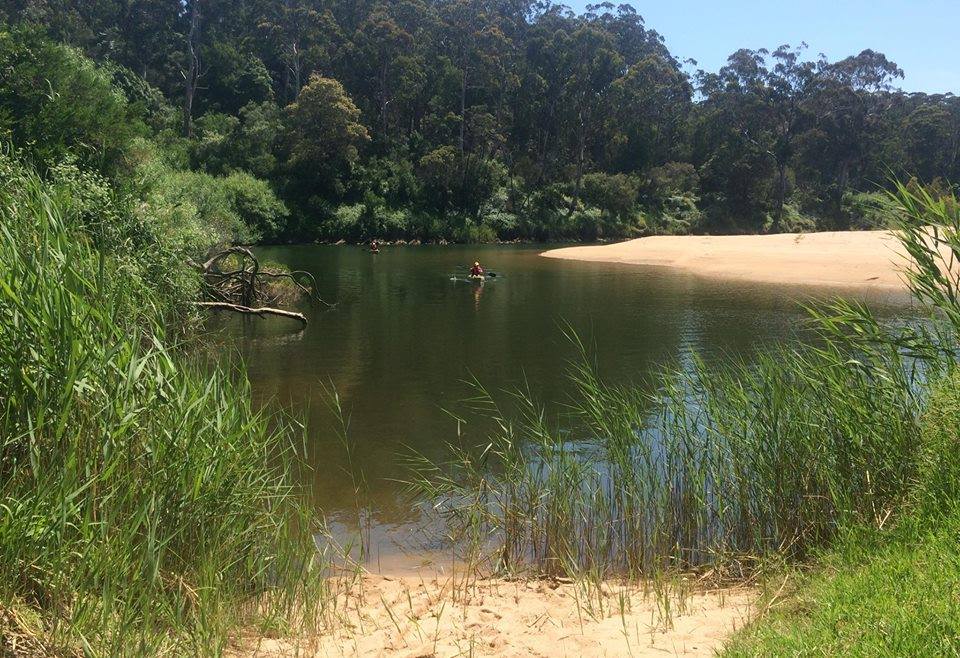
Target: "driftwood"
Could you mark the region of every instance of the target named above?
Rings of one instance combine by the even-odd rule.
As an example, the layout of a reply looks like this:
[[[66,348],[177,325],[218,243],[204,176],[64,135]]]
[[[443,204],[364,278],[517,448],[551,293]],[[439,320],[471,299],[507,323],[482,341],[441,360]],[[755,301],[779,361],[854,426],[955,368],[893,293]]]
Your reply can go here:
[[[266,307],[252,308],[240,305],[223,302],[196,302],[196,305],[215,310],[225,310],[248,315],[255,315],[261,317],[268,315],[273,315],[293,319],[299,321],[305,326],[307,325],[307,318],[301,313]]]
[[[311,273],[303,271],[275,271],[262,268],[258,259],[248,248],[236,246],[216,252],[202,264],[191,263],[203,276],[206,301],[198,302],[199,306],[217,310],[226,310],[247,315],[263,316],[272,315],[295,319],[304,325],[308,322],[303,314],[274,307],[282,302],[305,298],[331,307],[317,295],[316,281]],[[223,264],[232,256],[238,257],[240,264],[235,269],[223,270]],[[293,286],[280,286],[279,281],[286,281]]]

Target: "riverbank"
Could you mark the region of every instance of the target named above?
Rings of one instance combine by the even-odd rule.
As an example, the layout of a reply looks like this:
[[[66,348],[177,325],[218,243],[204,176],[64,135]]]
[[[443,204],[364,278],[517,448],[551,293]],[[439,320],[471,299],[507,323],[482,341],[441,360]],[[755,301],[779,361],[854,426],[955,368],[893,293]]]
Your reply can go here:
[[[701,276],[767,283],[848,288],[867,288],[881,290],[905,290],[901,272],[908,262],[900,253],[900,243],[891,231],[850,231],[791,234],[726,236],[652,236],[609,245],[568,247],[546,251],[542,255],[549,258],[671,267]]]
[[[282,640],[257,638],[241,642],[231,655],[265,657],[295,655],[340,656],[399,656],[412,657],[468,655],[499,656],[713,656],[727,638],[749,621],[757,594],[749,588],[710,590],[679,596],[671,593],[669,601],[655,592],[612,583],[582,586],[566,580],[466,580],[451,576],[430,577],[365,575],[336,599],[336,631],[296,646]]]

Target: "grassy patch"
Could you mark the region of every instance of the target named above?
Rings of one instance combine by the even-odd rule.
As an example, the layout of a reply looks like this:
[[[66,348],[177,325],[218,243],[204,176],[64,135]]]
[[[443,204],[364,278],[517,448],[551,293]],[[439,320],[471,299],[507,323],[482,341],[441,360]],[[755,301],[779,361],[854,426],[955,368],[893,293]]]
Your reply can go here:
[[[812,574],[801,576],[786,599],[773,603],[769,614],[737,636],[723,654],[730,657],[799,655],[862,656],[937,656],[960,655],[960,509],[926,522],[910,517],[892,531],[884,533],[864,529],[849,534],[823,558]]]

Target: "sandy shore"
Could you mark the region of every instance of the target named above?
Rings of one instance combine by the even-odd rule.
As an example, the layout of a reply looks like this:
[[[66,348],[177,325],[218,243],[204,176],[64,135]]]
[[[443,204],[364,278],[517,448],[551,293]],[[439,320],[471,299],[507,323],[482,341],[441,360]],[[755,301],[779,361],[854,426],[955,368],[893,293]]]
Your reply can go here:
[[[900,246],[895,236],[887,231],[852,231],[797,234],[730,236],[653,236],[610,245],[574,247],[551,250],[541,255],[551,258],[673,267],[698,275],[756,282],[815,286],[901,290],[905,288],[900,272],[909,262],[899,255]]]
[[[757,594],[750,590],[724,590],[672,598],[668,612],[654,595],[616,585],[586,588],[563,582],[486,580],[464,582],[449,578],[425,579],[367,575],[348,593],[339,596],[336,628],[329,634],[295,645],[281,640],[261,639],[249,641],[231,655],[272,657],[277,656],[393,656],[413,658],[468,656],[520,657],[525,656],[557,657],[642,656],[713,656],[726,637],[747,622]]]

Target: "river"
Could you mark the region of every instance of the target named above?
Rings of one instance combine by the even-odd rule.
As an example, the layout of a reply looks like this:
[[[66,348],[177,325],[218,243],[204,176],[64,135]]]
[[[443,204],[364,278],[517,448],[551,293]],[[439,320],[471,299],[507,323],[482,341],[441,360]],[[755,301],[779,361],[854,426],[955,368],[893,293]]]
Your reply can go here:
[[[376,256],[356,247],[298,246],[259,248],[259,257],[316,275],[321,296],[336,308],[305,306],[310,322],[304,331],[284,319],[224,319],[218,328],[225,341],[235,346],[247,365],[256,401],[277,403],[309,418],[306,446],[312,471],[306,476],[313,503],[322,509],[335,528],[366,527],[376,543],[386,545],[415,525],[417,514],[403,494],[404,456],[415,450],[437,460],[443,457],[447,441],[478,443],[483,440],[484,423],[459,423],[456,417],[466,417],[463,401],[474,393],[464,381],[473,378],[492,391],[526,386],[555,413],[571,391],[564,374],[578,352],[563,333],[567,323],[582,337],[606,382],[647,385],[664,366],[683,366],[694,353],[706,359],[745,358],[781,342],[801,338],[805,314],[799,303],[836,295],[834,291],[705,280],[670,269],[554,260],[538,257],[542,248],[530,246],[456,246],[386,247]],[[867,300],[877,314],[890,322],[914,314],[904,295],[875,295]],[[329,403],[332,390],[339,395],[348,423],[345,449]],[[481,284],[465,279],[466,270],[475,259],[497,275]],[[363,510],[358,516],[354,482],[363,480]]]

